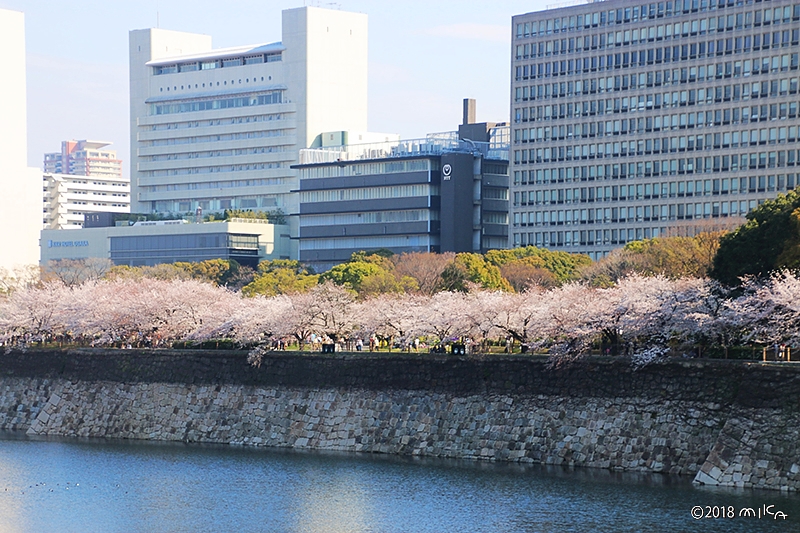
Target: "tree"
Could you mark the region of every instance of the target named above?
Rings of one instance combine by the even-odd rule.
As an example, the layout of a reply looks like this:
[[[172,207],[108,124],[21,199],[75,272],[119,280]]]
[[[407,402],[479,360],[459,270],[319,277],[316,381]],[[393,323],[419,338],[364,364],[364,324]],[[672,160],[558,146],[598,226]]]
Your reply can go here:
[[[712,232],[702,232],[692,237],[680,236],[658,238],[631,242],[626,245],[625,249],[641,256],[640,269],[639,273],[650,275],[662,275],[674,279],[684,277],[705,277],[711,268],[714,256],[719,247],[720,238],[725,234],[722,230]]]
[[[398,279],[409,278],[414,279],[416,286],[416,291],[422,294],[430,296],[442,289],[442,273],[455,258],[455,254],[451,252],[439,254],[428,252],[412,252],[393,256],[389,259],[394,265],[394,274]]]
[[[424,299],[417,295],[407,294],[390,295],[383,293],[357,303],[353,308],[353,319],[361,333],[366,336],[374,335],[387,340],[390,352],[395,339],[406,339],[413,333],[417,318],[421,311]]]
[[[106,273],[105,278],[111,280],[141,280],[147,278],[167,281],[170,280],[186,280],[192,278],[192,271],[172,263],[163,263],[152,266],[136,266],[118,265],[113,267]],[[188,263],[181,263],[184,265],[190,264]]]
[[[580,269],[592,263],[588,255],[580,254],[572,254],[560,251],[553,251],[533,246],[523,247],[505,250],[491,250],[486,253],[486,260],[489,264],[500,266],[518,260],[525,259],[528,264],[544,268],[549,271],[555,276],[560,284],[578,278]]]
[[[738,285],[741,278],[748,276],[765,277],[774,271],[786,268],[792,269],[800,267],[800,210],[800,194],[794,190],[784,195],[780,194],[776,199],[766,201],[746,216],[747,220],[742,226],[722,238],[719,249],[715,257],[710,276],[728,285]]]
[[[27,265],[10,270],[0,267],[0,296],[9,294],[15,290],[32,287],[40,282],[41,274],[40,268],[36,265]]]
[[[52,260],[48,262],[44,269],[44,279],[57,279],[68,287],[75,287],[87,281],[95,281],[103,278],[108,271],[114,266],[110,259],[100,258],[88,258],[84,259],[70,259]]]
[[[344,337],[354,329],[352,306],[354,299],[352,292],[327,280],[320,284],[307,293],[309,297],[306,304],[313,317],[312,325],[316,332],[326,335],[334,341]]]
[[[329,281],[337,285],[346,287],[354,291],[358,292],[364,279],[370,276],[379,275],[386,272],[383,267],[373,262],[359,261],[352,261],[337,265],[320,275],[320,281]]]
[[[407,291],[416,289],[417,285],[415,280],[407,276],[398,276],[395,272],[395,264],[386,256],[392,252],[386,251],[379,253],[355,252],[349,262],[337,265],[320,276],[320,281],[330,281],[337,285],[343,286],[355,292],[362,298],[388,293],[403,293]]]
[[[64,310],[69,304],[71,290],[59,280],[46,281],[37,287],[25,287],[14,291],[4,299],[0,300],[0,342],[4,344],[20,342],[41,342],[52,336],[63,334],[65,330],[64,321],[65,314]]]
[[[540,261],[529,261],[536,258],[524,258],[505,263],[499,267],[501,274],[517,292],[521,292],[530,287],[537,286],[548,288],[555,287],[558,283],[557,279],[553,273],[539,265]]]
[[[484,289],[492,290],[513,291],[512,287],[502,276],[499,269],[496,265],[486,262],[482,255],[474,253],[459,253],[443,271],[441,275],[442,283],[442,290],[450,291],[469,292],[469,285],[473,284]]]
[[[469,333],[469,322],[466,317],[467,301],[467,295],[463,292],[440,292],[420,302],[419,312],[413,331],[420,336],[433,336],[441,342],[446,342],[452,339],[457,339]]]
[[[242,288],[242,294],[252,297],[257,295],[270,296],[281,294],[291,294],[307,292],[319,283],[319,276],[296,260],[274,260],[270,261],[263,261],[259,264],[258,273],[251,282]]]

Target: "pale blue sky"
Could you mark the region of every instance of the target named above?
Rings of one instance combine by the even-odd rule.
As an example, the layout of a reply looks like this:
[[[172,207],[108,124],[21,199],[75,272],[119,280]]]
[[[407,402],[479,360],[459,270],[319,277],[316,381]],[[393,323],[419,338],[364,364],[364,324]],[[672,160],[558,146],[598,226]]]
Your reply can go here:
[[[454,129],[461,120],[461,100],[466,97],[476,98],[478,121],[504,121],[509,117],[510,41],[512,15],[543,9],[557,0],[340,0],[336,3],[296,0],[137,0],[71,0],[0,0],[0,7],[24,12],[26,17],[29,165],[41,167],[43,153],[59,150],[62,139],[110,140],[125,162],[126,174],[129,161],[128,116],[127,43],[129,30],[151,27],[210,34],[215,48],[281,40],[281,9],[312,5],[366,13],[369,17],[369,128],[373,131],[398,133],[407,138]]]

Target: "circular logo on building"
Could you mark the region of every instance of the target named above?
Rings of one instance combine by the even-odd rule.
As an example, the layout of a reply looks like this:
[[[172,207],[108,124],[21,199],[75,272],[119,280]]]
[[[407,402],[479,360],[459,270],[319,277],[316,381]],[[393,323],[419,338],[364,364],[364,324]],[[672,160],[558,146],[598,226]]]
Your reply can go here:
[[[442,173],[445,180],[449,180],[451,176],[452,170],[452,168],[450,164],[444,164],[442,168]]]

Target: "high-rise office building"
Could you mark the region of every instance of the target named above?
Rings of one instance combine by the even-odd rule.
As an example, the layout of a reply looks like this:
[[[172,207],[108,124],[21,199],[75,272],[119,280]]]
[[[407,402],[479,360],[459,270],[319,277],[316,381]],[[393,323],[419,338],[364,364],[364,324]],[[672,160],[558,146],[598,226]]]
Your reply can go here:
[[[511,115],[512,119],[510,245],[533,245],[600,256],[632,240],[656,237],[672,229],[688,231],[742,216],[758,204],[798,185],[798,89],[800,58],[800,4],[795,0],[681,0],[652,2],[623,0],[607,0],[514,16],[513,23]]]
[[[154,29],[131,31],[130,35],[131,184],[133,212],[194,212],[198,207],[207,212],[227,209],[282,210],[287,213],[297,213],[297,178],[290,166],[296,162],[299,149],[321,144],[320,133],[328,131],[365,131],[367,127],[367,15],[312,7],[283,10],[281,42],[213,50],[209,36]]]
[[[44,154],[43,171],[47,173],[87,176],[105,176],[122,178],[122,162],[117,157],[116,151],[105,148],[112,143],[105,142],[82,140],[62,141],[61,152]]]
[[[4,51],[3,80],[0,86],[0,166],[0,225],[3,229],[0,233],[0,268],[8,268],[37,263],[39,254],[38,237],[41,226],[42,193],[41,176],[38,170],[27,167],[26,80],[24,17],[23,13],[0,9],[0,46]]]

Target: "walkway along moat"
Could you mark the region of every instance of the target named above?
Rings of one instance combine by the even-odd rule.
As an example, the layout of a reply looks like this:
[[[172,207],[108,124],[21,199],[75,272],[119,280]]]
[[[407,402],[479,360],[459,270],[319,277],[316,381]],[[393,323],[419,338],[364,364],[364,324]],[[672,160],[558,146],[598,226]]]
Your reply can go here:
[[[594,358],[552,369],[544,358],[532,356],[461,356],[401,354],[275,354],[266,357],[259,368],[248,365],[243,352],[73,350],[0,354],[0,430],[24,431],[29,434],[222,443],[444,457],[591,467],[628,471],[670,473],[691,476],[700,483],[800,491],[800,365],[747,363],[728,361],[672,361],[635,370],[623,359]]]

